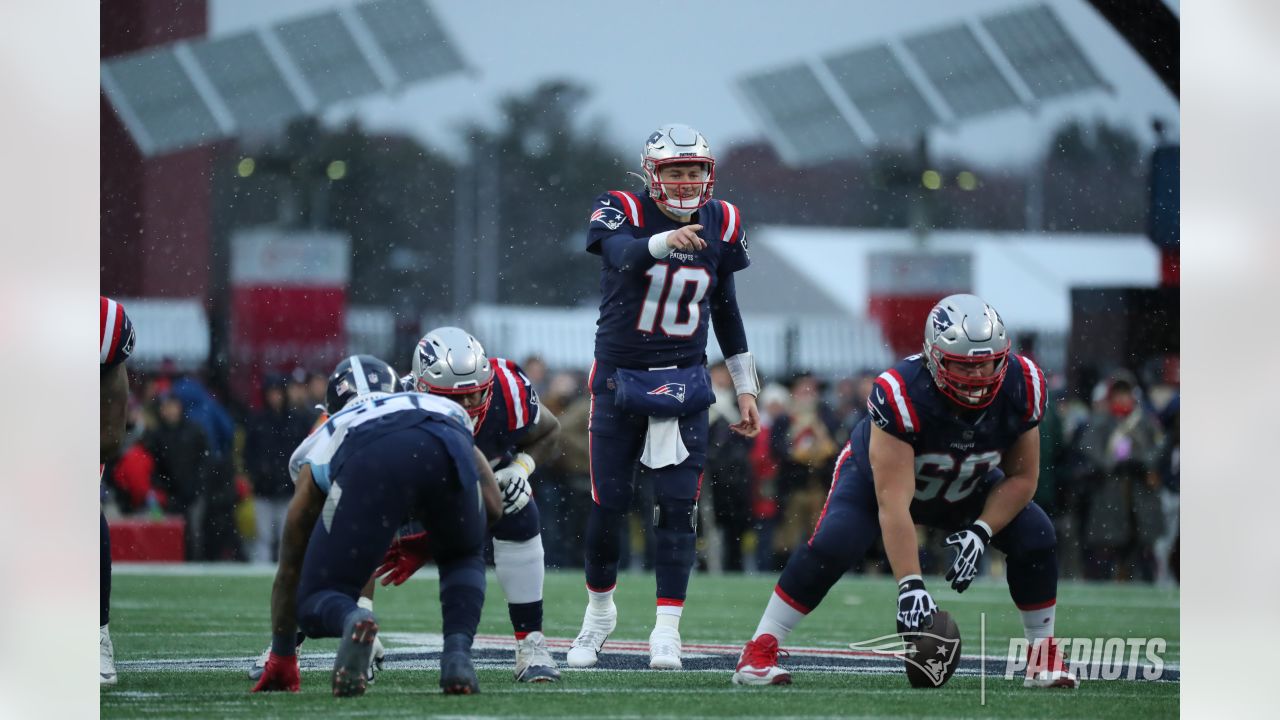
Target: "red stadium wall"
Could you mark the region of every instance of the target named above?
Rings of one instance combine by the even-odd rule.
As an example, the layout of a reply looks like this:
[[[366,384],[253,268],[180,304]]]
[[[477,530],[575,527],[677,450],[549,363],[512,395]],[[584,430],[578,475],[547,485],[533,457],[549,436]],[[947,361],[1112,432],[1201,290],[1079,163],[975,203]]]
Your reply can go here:
[[[207,298],[209,286],[211,148],[203,147],[149,159],[143,158],[103,94],[100,105],[100,292],[119,297],[182,297]],[[186,38],[203,36],[207,30],[207,0],[115,0],[102,6],[100,25],[100,55],[103,59]]]

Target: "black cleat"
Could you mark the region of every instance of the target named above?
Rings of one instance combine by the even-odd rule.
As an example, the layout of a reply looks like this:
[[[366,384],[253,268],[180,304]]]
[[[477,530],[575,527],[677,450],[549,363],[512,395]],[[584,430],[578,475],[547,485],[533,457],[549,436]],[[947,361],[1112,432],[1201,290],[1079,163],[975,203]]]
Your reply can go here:
[[[358,609],[349,615],[344,625],[343,635],[337,650],[332,681],[333,693],[335,697],[347,697],[364,695],[369,681],[368,674],[378,628],[374,615],[370,610]]]
[[[444,694],[470,695],[479,693],[479,683],[469,653],[462,651],[451,651],[441,654],[441,670],[440,685]]]

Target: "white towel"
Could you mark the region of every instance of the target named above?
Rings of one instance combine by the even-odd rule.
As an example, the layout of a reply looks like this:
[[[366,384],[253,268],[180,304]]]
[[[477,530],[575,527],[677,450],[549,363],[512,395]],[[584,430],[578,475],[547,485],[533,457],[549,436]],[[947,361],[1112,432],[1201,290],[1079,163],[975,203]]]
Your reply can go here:
[[[649,417],[648,428],[640,461],[646,466],[654,469],[679,464],[688,457],[689,453],[682,440],[679,424],[679,418],[669,418]]]

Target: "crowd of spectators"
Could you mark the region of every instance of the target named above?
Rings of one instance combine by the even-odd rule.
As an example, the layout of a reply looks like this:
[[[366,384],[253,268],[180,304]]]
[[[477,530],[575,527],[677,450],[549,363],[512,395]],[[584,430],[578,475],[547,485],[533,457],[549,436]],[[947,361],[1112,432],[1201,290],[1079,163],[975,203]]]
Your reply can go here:
[[[187,559],[275,562],[285,509],[293,491],[286,460],[314,423],[324,399],[326,376],[296,369],[265,376],[254,412],[218,400],[195,376],[163,372],[134,379],[126,448],[104,473],[108,502],[119,514],[181,515],[185,520]],[[1041,474],[1036,500],[1056,523],[1062,577],[1174,583],[1177,575],[1179,464],[1179,401],[1175,383],[1139,382],[1132,372],[1119,369],[1096,384],[1087,398],[1064,392],[1061,378],[1050,377],[1052,403],[1041,425]],[[717,402],[710,409],[710,447],[700,504],[699,563],[703,569],[728,572],[780,570],[792,550],[807,539],[822,508],[840,449],[863,416],[875,375],[868,372],[830,380],[806,373],[767,381],[759,399],[763,432],[750,440],[728,430],[740,419],[728,371],[718,364],[710,369]],[[536,357],[522,363],[545,405],[560,418],[559,456],[540,467],[532,482],[541,510],[547,563],[554,567],[581,567],[586,511],[591,501],[587,430],[590,402],[582,372],[552,372]],[[641,471],[621,567],[651,568],[649,486]],[[937,533],[920,531],[925,572],[942,572],[947,560]],[[855,571],[889,572],[879,547]]]

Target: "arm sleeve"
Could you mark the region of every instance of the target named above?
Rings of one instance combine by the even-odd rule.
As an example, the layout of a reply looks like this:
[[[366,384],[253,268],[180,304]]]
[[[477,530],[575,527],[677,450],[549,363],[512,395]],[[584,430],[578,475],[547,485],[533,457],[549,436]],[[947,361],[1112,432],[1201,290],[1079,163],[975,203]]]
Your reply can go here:
[[[648,269],[655,261],[648,248],[648,238],[637,238],[621,233],[603,238],[600,244],[601,253],[607,266],[621,270]]]
[[[743,322],[736,298],[736,291],[733,275],[728,273],[720,277],[711,299],[711,317],[717,339],[723,355],[729,357],[749,350]]]

